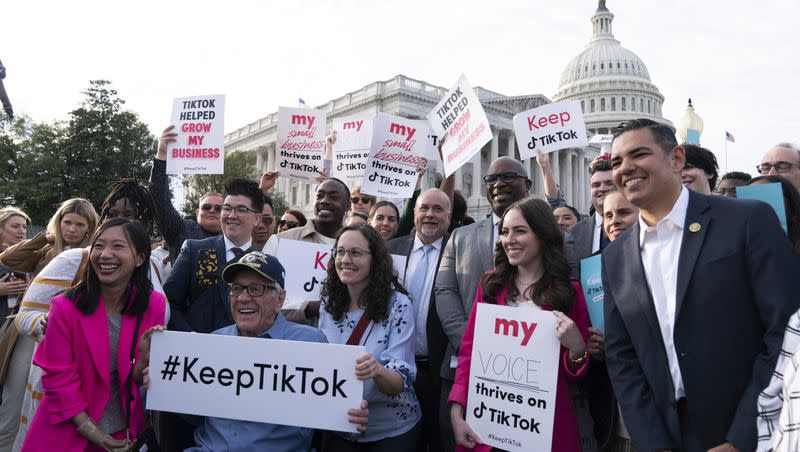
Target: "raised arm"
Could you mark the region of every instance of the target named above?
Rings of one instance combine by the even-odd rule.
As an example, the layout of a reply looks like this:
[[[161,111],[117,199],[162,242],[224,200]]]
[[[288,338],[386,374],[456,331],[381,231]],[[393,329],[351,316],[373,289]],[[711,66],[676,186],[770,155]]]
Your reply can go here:
[[[174,126],[170,125],[163,132],[160,138],[157,152],[153,161],[153,166],[151,172],[149,189],[152,197],[156,212],[159,229],[162,233],[169,249],[173,249],[180,245],[186,237],[185,232],[186,222],[172,204],[168,186],[168,177],[166,173],[166,161],[168,144],[176,140],[177,132],[173,132]]]

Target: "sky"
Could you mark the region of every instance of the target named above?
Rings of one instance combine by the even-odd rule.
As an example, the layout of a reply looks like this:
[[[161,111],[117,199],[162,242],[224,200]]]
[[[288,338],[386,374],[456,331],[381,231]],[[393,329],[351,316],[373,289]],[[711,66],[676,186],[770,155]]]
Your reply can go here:
[[[271,1],[139,1],[133,2],[4,0],[0,5],[0,28],[4,37],[0,57],[7,70],[5,85],[17,114],[26,114],[39,121],[63,120],[78,105],[91,79],[107,79],[155,136],[167,125],[174,97],[211,94],[226,94],[225,129],[227,133],[276,111],[279,106],[296,106],[300,96],[313,107],[379,80],[386,80],[400,74],[449,89],[463,72],[471,83],[507,95],[542,94],[552,99],[566,64],[586,46],[592,33],[590,19],[597,7],[597,0],[430,1],[408,0],[401,2],[343,0]],[[725,171],[724,130],[734,135],[737,143],[728,145],[728,169],[754,173],[764,151],[779,141],[800,142],[800,91],[796,85],[800,69],[798,23],[800,3],[795,0],[729,1],[699,1],[607,0],[607,6],[614,14],[613,33],[623,46],[637,53],[647,66],[652,80],[664,96],[663,115],[675,123],[682,117],[689,97],[706,124],[700,142],[717,154],[721,173]]]

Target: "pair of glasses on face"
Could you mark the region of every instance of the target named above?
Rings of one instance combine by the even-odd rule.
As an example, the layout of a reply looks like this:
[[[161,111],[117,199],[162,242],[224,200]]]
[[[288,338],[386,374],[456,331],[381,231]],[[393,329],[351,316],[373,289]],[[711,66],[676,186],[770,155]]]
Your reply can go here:
[[[483,177],[485,184],[490,185],[495,184],[499,180],[505,183],[509,183],[513,182],[516,178],[525,178],[528,176],[518,174],[513,172],[504,172],[497,174],[490,174]]]
[[[296,227],[300,226],[299,222],[287,220],[280,220],[279,223],[279,227],[287,227],[290,229],[296,228]]]
[[[336,260],[340,260],[344,258],[345,255],[349,255],[352,260],[360,260],[363,256],[371,254],[369,251],[360,248],[356,248],[346,249],[341,247],[337,247],[332,249],[332,253],[334,254]]]
[[[350,199],[351,203],[356,204],[360,202],[360,203],[364,204],[368,204],[372,201],[370,198],[360,197],[351,197]]]
[[[243,285],[234,283],[228,284],[230,296],[237,297],[246,291],[251,297],[258,297],[263,295],[268,291],[276,290],[278,288],[276,286],[267,284],[257,284]]]
[[[797,165],[792,163],[783,161],[779,161],[774,164],[767,163],[763,163],[756,167],[758,172],[763,175],[766,175],[774,168],[777,173],[785,173],[787,172]]]
[[[260,213],[255,210],[244,206],[238,206],[234,207],[230,205],[226,204],[221,206],[221,210],[223,214],[229,215],[231,213],[235,211],[237,215],[245,215],[248,213]]]
[[[217,212],[217,213],[221,211],[223,206],[222,205],[212,204],[203,204],[199,206],[202,211],[212,211]]]

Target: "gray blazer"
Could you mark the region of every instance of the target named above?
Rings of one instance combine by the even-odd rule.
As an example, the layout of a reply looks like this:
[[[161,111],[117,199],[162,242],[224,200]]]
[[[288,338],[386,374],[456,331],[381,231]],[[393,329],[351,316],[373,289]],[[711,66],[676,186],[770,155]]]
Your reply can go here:
[[[574,257],[579,261],[593,255],[592,246],[595,223],[595,216],[593,215],[568,228],[565,238],[565,247],[574,253]]]
[[[453,382],[456,371],[449,366],[451,356],[456,356],[476,294],[479,281],[484,273],[493,268],[494,247],[492,242],[493,236],[493,218],[489,216],[479,222],[455,229],[444,249],[435,284],[435,295],[437,312],[445,333],[449,340],[441,368],[441,376]]]

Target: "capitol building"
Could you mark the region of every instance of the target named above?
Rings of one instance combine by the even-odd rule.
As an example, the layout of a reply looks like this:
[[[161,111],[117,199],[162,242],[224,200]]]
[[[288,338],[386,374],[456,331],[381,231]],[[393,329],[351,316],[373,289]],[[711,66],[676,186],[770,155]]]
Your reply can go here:
[[[580,101],[589,135],[606,134],[623,120],[644,117],[671,125],[660,113],[664,98],[652,82],[644,62],[633,52],[621,46],[612,33],[613,14],[607,9],[605,0],[600,0],[597,10],[591,18],[592,36],[586,47],[568,63],[562,74],[558,89],[551,101],[571,100]],[[491,126],[493,138],[472,160],[457,170],[455,184],[468,201],[469,214],[478,220],[490,212],[482,180],[491,162],[499,156],[512,156],[519,159],[512,121],[515,114],[552,102],[542,94],[509,96],[477,86],[475,90]],[[412,119],[423,119],[447,92],[446,88],[400,75],[390,79],[374,82],[315,107],[327,114],[327,129],[331,131],[333,118],[359,114],[372,115],[383,112]],[[585,148],[560,150],[551,154],[551,167],[568,203],[585,214],[590,206],[588,163],[599,154],[599,145],[590,145]],[[256,153],[256,165],[259,172],[275,169],[276,155],[277,111],[225,135],[225,150],[229,152],[243,151]],[[285,194],[291,207],[307,213],[312,213],[314,184],[279,177],[278,190]],[[535,158],[522,160],[532,181],[535,194],[543,196],[543,182]],[[423,187],[434,186],[436,178],[430,174],[423,180]],[[443,174],[441,162],[428,166]]]

